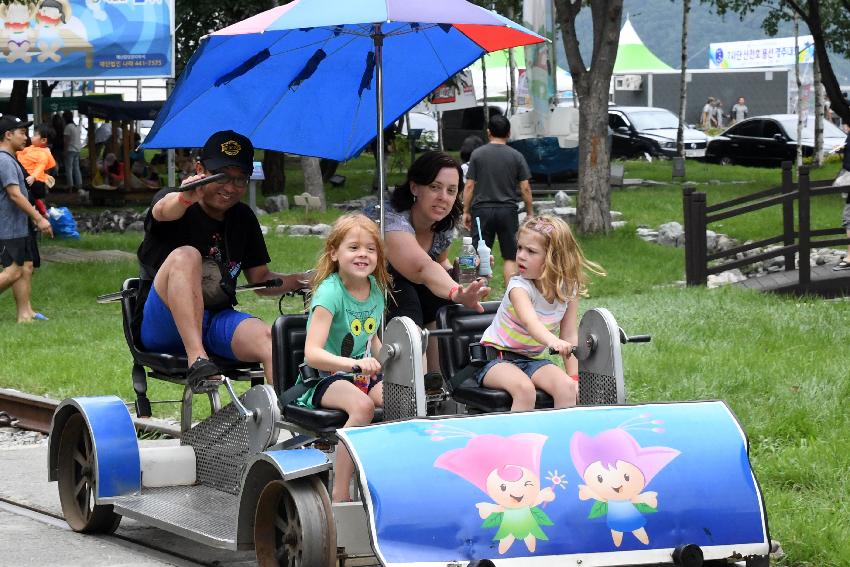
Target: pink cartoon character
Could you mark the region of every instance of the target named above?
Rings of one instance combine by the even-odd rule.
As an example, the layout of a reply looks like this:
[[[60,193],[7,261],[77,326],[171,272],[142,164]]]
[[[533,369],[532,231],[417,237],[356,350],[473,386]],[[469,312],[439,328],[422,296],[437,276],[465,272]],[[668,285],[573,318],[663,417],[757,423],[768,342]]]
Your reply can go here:
[[[596,499],[589,515],[590,519],[607,515],[607,522],[615,547],[621,546],[624,532],[631,532],[643,545],[648,545],[649,537],[644,527],[647,522],[643,514],[656,512],[658,507],[657,493],[652,491],[642,492],[654,476],[681,453],[677,450],[666,447],[656,446],[642,448],[634,438],[626,431],[626,427],[645,429],[634,424],[630,426],[622,425],[617,428],[604,431],[592,437],[578,431],[571,438],[570,451],[574,466],[586,484],[578,486],[580,500]],[[657,433],[664,429],[653,428]],[[657,420],[649,423],[661,423]],[[643,413],[642,418],[649,416]]]
[[[517,539],[523,540],[529,552],[535,552],[537,540],[549,540],[540,526],[554,525],[551,519],[539,506],[544,503],[553,501],[555,497],[552,487],[541,488],[540,465],[542,448],[547,439],[543,434],[525,433],[505,437],[494,435],[473,435],[466,447],[452,450],[440,455],[434,463],[435,467],[447,470],[465,479],[487,494],[494,501],[477,503],[479,514],[483,521],[482,528],[498,528],[492,541],[499,541],[498,550],[500,554],[506,553]],[[561,485],[567,483],[559,477],[557,484]],[[444,437],[434,436],[435,441]]]

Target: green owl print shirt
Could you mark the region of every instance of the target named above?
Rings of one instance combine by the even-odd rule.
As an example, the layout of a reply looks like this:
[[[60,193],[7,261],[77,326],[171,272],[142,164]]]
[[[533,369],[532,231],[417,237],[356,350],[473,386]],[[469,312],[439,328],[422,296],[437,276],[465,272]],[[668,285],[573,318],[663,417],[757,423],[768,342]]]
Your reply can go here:
[[[316,307],[321,306],[330,312],[333,318],[324,350],[336,355],[357,359],[364,357],[368,343],[378,330],[385,305],[384,297],[373,276],[369,275],[370,293],[366,300],[361,301],[353,297],[344,286],[338,274],[334,273],[327,278],[318,286],[311,300],[310,317],[307,324],[308,330]],[[313,408],[312,397],[315,387],[311,389],[298,399],[298,404]]]

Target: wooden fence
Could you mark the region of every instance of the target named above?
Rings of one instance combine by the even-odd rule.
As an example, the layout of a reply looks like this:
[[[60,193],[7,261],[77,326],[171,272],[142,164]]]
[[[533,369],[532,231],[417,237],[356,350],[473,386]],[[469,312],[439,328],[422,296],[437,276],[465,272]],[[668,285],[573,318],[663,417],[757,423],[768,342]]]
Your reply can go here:
[[[784,256],[786,272],[795,269],[795,252],[802,259],[809,259],[811,248],[850,244],[843,228],[834,228],[811,230],[810,203],[812,197],[850,191],[850,186],[832,186],[831,180],[811,182],[807,165],[799,167],[798,182],[794,183],[791,162],[782,162],[781,185],[708,206],[705,193],[696,191],[694,184],[685,184],[683,191],[686,279],[688,285],[705,285],[709,275],[745,266],[775,257]],[[706,235],[708,224],[774,206],[781,207],[782,233],[765,239],[749,243],[724,251],[708,254]],[[797,292],[806,292],[811,283],[810,261],[800,261]],[[772,250],[740,258],[735,257],[739,254],[772,245],[781,245]],[[842,234],[841,238],[823,238]],[[795,226],[795,202],[797,214]],[[837,218],[841,211],[836,211]]]

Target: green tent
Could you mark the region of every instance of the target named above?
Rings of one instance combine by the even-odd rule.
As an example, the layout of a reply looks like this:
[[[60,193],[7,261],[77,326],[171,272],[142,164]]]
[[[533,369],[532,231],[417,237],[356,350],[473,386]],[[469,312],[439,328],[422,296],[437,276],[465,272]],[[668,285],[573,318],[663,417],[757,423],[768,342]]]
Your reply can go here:
[[[657,57],[646,47],[637,34],[629,19],[627,19],[620,33],[619,45],[613,73],[619,74],[648,71],[672,70],[672,68]]]

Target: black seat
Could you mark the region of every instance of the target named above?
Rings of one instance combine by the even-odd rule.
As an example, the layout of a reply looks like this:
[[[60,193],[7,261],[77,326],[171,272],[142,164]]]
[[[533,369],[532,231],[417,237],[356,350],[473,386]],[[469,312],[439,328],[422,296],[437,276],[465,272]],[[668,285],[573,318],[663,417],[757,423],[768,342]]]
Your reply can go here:
[[[296,384],[299,374],[299,368],[305,357],[306,331],[308,316],[304,314],[278,316],[272,327],[274,386],[279,398],[287,390]],[[333,434],[337,428],[343,427],[348,418],[345,411],[321,408],[307,408],[292,402],[281,408],[285,419],[310,431],[323,435]],[[383,420],[383,408],[377,407],[372,422]]]
[[[483,314],[456,304],[442,307],[436,313],[436,325],[438,329],[452,329],[451,336],[438,336],[440,364],[441,370],[454,400],[476,410],[487,412],[499,412],[510,411],[512,398],[506,391],[480,386],[471,376],[461,381],[451,379],[469,366],[470,362],[468,348],[470,344],[479,342],[484,332],[491,322],[500,304],[499,300],[481,303],[485,310]],[[553,399],[546,393],[538,389],[535,408],[553,408]]]
[[[148,376],[185,385],[188,371],[188,361],[185,355],[149,352],[143,347],[133,328],[132,321],[137,301],[137,294],[125,294],[121,301],[124,335],[133,359],[132,379],[137,398],[135,404],[137,417],[151,417],[150,402],[146,396]],[[251,380],[252,385],[264,383],[264,378],[256,375],[263,370],[259,363],[250,363],[213,356],[211,358],[228,378],[235,380]],[[122,291],[138,290],[140,286],[140,278],[129,278],[122,284]]]

